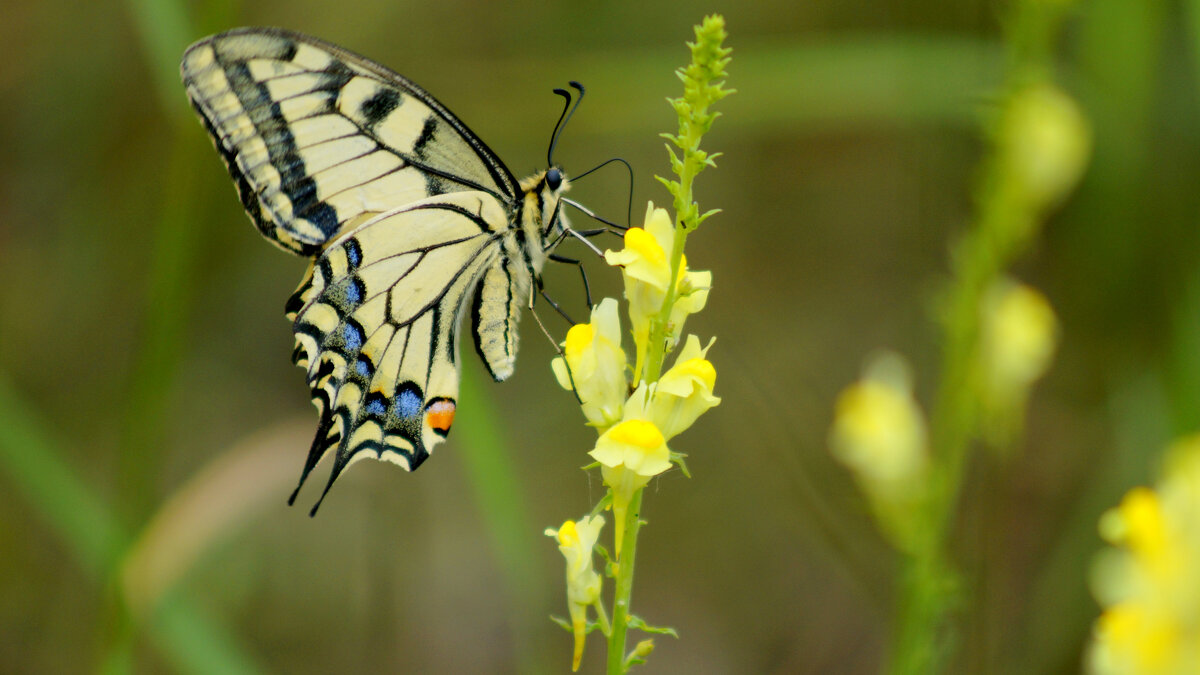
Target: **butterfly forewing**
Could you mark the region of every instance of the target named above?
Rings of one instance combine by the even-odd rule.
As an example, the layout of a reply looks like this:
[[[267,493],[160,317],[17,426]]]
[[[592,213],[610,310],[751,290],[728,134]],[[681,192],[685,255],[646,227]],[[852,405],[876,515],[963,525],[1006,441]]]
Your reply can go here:
[[[350,463],[365,457],[391,461],[411,470],[417,468],[449,430],[458,404],[458,328],[469,307],[478,351],[497,381],[511,375],[517,347],[516,323],[545,257],[542,222],[567,184],[548,191],[541,173],[518,185],[508,170],[466,126],[427,93],[399,75],[371,61],[314,38],[276,29],[237,29],[199,41],[185,52],[181,68],[188,94],[234,180],[247,213],[264,237],[288,251],[313,257],[307,275],[285,307],[297,340],[292,359],[305,370],[320,421],[299,484],[323,458],[332,455],[332,470],[321,499]]]
[[[188,94],[207,126],[238,188],[244,206],[263,235],[285,248],[309,256],[355,220],[433,195],[468,190],[483,190],[511,204],[519,188],[509,172],[462,123],[424,91],[402,77],[369,60],[313,38],[274,29],[240,29],[208,38],[190,47],[180,66]]]

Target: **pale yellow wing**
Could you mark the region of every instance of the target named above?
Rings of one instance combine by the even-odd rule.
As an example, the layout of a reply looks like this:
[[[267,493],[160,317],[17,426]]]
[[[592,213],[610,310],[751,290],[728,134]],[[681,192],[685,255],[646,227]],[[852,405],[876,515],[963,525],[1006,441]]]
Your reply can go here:
[[[305,255],[315,255],[330,239],[375,215],[433,195],[462,191],[483,191],[513,211],[520,190],[511,174],[483,142],[439,102],[407,79],[372,61],[315,38],[275,28],[241,28],[206,38],[188,48],[180,67],[189,98],[200,115],[239,190],[242,204],[261,233],[282,248]]]
[[[449,431],[458,397],[458,332],[470,295],[481,296],[490,270],[503,266],[501,240],[507,230],[505,209],[491,194],[476,191],[435,196],[376,216],[337,238],[314,260],[308,275],[287,305],[296,337],[295,362],[306,369],[313,400],[320,413],[320,424],[301,477],[301,485],[324,455],[333,452],[333,466],[325,492],[350,463],[364,456],[394,462],[409,470],[417,468]],[[489,297],[502,291],[492,288]]]

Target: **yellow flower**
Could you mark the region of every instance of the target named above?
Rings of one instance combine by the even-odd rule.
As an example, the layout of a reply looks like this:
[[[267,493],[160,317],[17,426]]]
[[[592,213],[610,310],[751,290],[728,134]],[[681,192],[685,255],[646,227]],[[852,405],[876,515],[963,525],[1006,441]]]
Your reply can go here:
[[[685,345],[676,358],[675,363],[654,386],[649,413],[649,417],[668,440],[693,424],[698,417],[709,409],[719,404],[721,399],[712,395],[716,376],[715,367],[704,358],[708,348],[701,348],[697,336],[689,335]]]
[[[883,532],[902,550],[909,550],[919,533],[913,529],[919,520],[914,513],[926,496],[926,481],[929,465],[926,429],[922,413],[911,392],[911,377],[907,364],[896,354],[886,353],[871,360],[865,368],[863,378],[843,391],[836,402],[835,418],[830,434],[830,445],[834,456],[852,471],[871,505]]]
[[[606,297],[592,310],[591,323],[574,325],[568,332],[564,345],[564,356],[555,358],[551,365],[559,384],[566,389],[574,389],[581,402],[582,410],[589,423],[602,429],[607,428],[622,418],[622,407],[628,391],[626,376],[626,356],[621,347],[621,335],[617,301]]]
[[[628,506],[635,492],[645,486],[651,478],[671,468],[670,453],[662,434],[653,422],[640,419],[627,419],[617,424],[601,435],[590,455],[600,464],[604,483],[612,490],[613,499],[612,506],[615,524],[615,552],[619,560]]]
[[[980,348],[981,383],[983,388],[983,407],[987,414],[985,434],[997,445],[1004,445],[1022,426],[1026,400],[1033,383],[1043,375],[1050,366],[1056,348],[1058,328],[1056,317],[1046,298],[1034,288],[1005,279],[995,283],[985,296],[982,306],[982,330]]]
[[[1091,132],[1086,120],[1075,102],[1060,90],[1049,84],[1035,84],[1016,92],[1008,101],[1000,122],[999,133],[1000,159],[1008,175],[1030,207],[1039,210],[1059,202],[1071,191],[1082,175],[1091,153]]]
[[[1100,523],[1100,534],[1116,548],[1106,550],[1097,558],[1092,577],[1093,592],[1105,610],[1096,622],[1088,655],[1089,670],[1095,673],[1144,673],[1150,675],[1182,675],[1195,672],[1200,661],[1200,541],[1200,435],[1194,435],[1177,442],[1167,453],[1163,476],[1154,489],[1139,487],[1130,491],[1116,508],[1104,514]]]
[[[1044,295],[1032,287],[1006,280],[997,283],[985,300],[983,347],[988,382],[994,389],[1010,389],[1027,387],[1035,381],[1047,370],[1056,347],[1057,321],[1053,311]]]
[[[648,345],[650,322],[659,315],[670,284],[670,262],[675,243],[673,222],[665,209],[655,208],[651,202],[647,209],[643,228],[631,228],[626,231],[624,239],[625,247],[620,251],[605,251],[605,258],[608,265],[621,266],[633,335],[637,352],[636,374],[640,377],[641,368]],[[712,281],[711,272],[687,272],[686,256],[682,256],[675,289],[677,298],[670,315],[668,337],[674,344],[681,334],[686,317],[704,308]]]
[[[605,521],[602,516],[597,515],[584,518],[577,522],[566,520],[558,530],[549,528],[544,532],[548,536],[555,537],[566,560],[567,597],[574,639],[573,671],[577,671],[581,660],[586,634],[587,608],[599,601],[602,581],[600,575],[594,571],[592,564],[593,550]]]

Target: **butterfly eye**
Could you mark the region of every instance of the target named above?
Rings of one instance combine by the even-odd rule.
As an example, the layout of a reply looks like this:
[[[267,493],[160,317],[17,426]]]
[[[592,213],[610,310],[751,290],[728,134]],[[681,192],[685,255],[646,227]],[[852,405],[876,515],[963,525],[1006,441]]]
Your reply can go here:
[[[561,187],[562,181],[562,175],[560,170],[556,168],[550,168],[546,175],[546,184],[552,191],[556,191]]]

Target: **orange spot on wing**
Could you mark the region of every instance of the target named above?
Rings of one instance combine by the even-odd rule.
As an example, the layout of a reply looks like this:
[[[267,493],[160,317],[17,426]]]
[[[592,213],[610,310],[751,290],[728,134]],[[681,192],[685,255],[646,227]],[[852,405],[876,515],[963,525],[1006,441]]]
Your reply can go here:
[[[454,419],[456,408],[454,401],[444,400],[439,400],[430,404],[427,410],[426,415],[427,422],[430,427],[445,434],[449,431]]]

